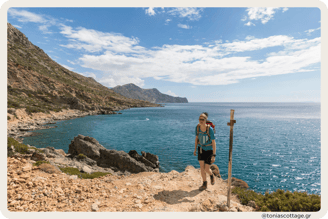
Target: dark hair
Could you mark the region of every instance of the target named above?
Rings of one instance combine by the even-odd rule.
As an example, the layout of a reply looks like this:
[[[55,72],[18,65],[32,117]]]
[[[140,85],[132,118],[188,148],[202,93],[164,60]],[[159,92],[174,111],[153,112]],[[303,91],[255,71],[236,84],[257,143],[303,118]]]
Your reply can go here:
[[[203,114],[205,114],[208,118],[208,113],[207,112],[203,112]]]

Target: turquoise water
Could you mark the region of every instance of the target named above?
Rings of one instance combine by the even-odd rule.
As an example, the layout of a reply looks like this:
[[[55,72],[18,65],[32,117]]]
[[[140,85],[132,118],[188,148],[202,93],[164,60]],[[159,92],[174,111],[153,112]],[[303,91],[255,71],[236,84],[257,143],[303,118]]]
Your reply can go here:
[[[227,179],[229,143],[229,127],[227,123],[230,119],[230,109],[235,109],[235,118],[232,165],[232,176],[246,181],[251,188],[258,192],[273,191],[277,189],[304,191],[321,194],[321,137],[320,103],[181,103],[179,104],[165,104],[165,107],[149,108],[135,108],[121,111],[123,114],[109,115],[98,115],[57,122],[57,128],[37,131],[40,135],[25,138],[23,143],[41,147],[51,146],[68,152],[68,146],[73,138],[79,134],[94,137],[106,148],[126,151],[135,150],[139,153],[145,151],[158,155],[160,160],[160,171],[167,172],[172,170],[183,171],[188,164],[199,168],[197,157],[193,156],[195,133],[195,129],[200,113],[205,111],[209,113],[209,118],[216,126],[217,158],[215,163],[219,166],[222,177]]]

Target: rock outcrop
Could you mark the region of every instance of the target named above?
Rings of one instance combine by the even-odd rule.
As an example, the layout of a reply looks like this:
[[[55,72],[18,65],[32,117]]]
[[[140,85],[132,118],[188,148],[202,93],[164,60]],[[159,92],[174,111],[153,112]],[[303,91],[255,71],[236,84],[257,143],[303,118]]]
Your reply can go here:
[[[154,162],[148,160],[143,156],[139,155],[136,151],[131,151],[127,153],[123,151],[110,150],[105,148],[95,139],[91,137],[79,135],[74,138],[69,146],[68,153],[72,156],[76,156],[82,154],[95,161],[96,161],[98,166],[104,168],[114,168],[119,170],[123,172],[128,171],[126,172],[135,173],[152,171],[159,172],[159,164],[158,157],[154,155],[144,152],[145,156],[150,157]]]
[[[183,97],[175,97],[159,92],[156,88],[150,89],[143,89],[131,83],[132,84],[128,84],[121,86],[117,86],[111,89],[114,91],[124,96],[129,98],[143,100],[148,101],[152,103],[188,103],[188,102],[187,98]]]
[[[231,180],[231,185],[234,186],[244,188],[249,188],[248,184],[244,181],[240,179],[238,179],[234,177],[232,177]]]
[[[249,203],[250,206],[242,205],[236,195],[232,194],[230,205],[230,209],[227,205],[227,182],[218,177],[215,185],[209,185],[205,191],[199,191],[198,188],[202,181],[200,169],[196,169],[192,166],[187,166],[184,172],[172,171],[168,173],[148,172],[144,172],[127,176],[108,175],[93,179],[81,179],[74,175],[68,175],[60,172],[53,164],[43,164],[39,166],[31,166],[36,162],[30,159],[30,155],[23,155],[18,154],[7,158],[7,207],[9,212],[43,212],[158,212],[220,212],[224,211],[231,212],[250,212],[255,210],[252,206],[257,207],[253,203]]]

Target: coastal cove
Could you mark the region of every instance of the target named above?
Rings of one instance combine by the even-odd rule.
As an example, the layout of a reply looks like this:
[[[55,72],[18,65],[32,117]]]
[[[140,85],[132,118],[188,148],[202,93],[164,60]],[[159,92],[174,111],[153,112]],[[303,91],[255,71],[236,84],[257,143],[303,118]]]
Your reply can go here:
[[[68,120],[57,121],[49,126],[57,126],[56,128],[33,131],[40,134],[30,137],[25,137],[23,143],[42,148],[49,146],[58,149],[62,149],[67,153],[69,144],[73,138],[79,134],[92,137],[98,140],[105,148],[126,151],[135,150],[139,153],[145,151],[158,155],[160,163],[160,172],[169,172],[173,170],[180,172],[185,170],[186,166],[191,165],[199,169],[197,158],[193,156],[195,129],[198,122],[198,117],[200,113],[205,111],[209,113],[209,118],[216,126],[217,158],[215,164],[219,166],[222,179],[227,179],[228,159],[229,129],[228,125],[230,109],[234,109],[236,122],[234,132],[232,176],[247,182],[250,188],[257,192],[274,191],[278,189],[304,191],[310,193],[321,194],[321,173],[320,104],[316,103],[181,103],[176,104],[165,104],[165,107],[135,108],[119,111],[123,114],[103,115],[94,115]]]

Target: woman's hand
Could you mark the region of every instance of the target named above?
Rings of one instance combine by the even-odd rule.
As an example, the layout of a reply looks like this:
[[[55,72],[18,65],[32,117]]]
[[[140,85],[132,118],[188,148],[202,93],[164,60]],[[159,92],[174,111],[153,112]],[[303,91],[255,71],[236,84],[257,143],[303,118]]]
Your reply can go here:
[[[211,163],[214,163],[215,161],[215,156],[212,156],[211,161]]]
[[[196,150],[194,150],[194,156],[196,156]]]

